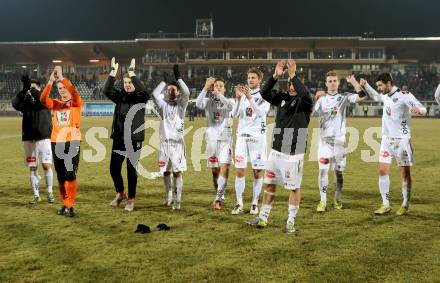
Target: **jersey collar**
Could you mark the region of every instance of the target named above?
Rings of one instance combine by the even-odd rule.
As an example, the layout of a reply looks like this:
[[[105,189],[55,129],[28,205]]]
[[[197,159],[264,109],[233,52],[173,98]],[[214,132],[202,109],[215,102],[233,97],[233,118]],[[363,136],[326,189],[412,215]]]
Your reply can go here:
[[[393,96],[395,93],[400,91],[400,89],[395,86],[394,85],[390,93],[386,94],[390,97]]]

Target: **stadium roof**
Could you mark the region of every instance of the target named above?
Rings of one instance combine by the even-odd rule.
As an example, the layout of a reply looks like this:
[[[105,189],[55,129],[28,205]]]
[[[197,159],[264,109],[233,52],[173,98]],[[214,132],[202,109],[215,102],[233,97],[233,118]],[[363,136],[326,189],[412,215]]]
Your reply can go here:
[[[392,49],[395,53],[423,60],[439,60],[440,37],[385,38],[343,37],[243,37],[239,38],[139,38],[132,40],[104,41],[53,41],[31,42],[0,42],[0,63],[5,64],[51,64],[53,60],[60,60],[77,64],[90,65],[89,60],[108,60],[114,56],[122,60],[134,57],[141,58],[147,49],[169,49],[174,50],[197,49],[215,49],[219,50],[239,48],[255,49],[284,48],[307,48],[311,49],[322,48],[380,47]]]

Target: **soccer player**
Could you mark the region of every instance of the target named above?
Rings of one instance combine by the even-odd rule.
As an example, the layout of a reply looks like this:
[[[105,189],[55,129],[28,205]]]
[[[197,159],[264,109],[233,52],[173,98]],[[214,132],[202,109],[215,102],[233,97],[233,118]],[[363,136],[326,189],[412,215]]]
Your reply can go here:
[[[339,84],[339,80],[337,74],[333,71],[329,71],[326,75],[326,81],[327,93],[322,91],[317,93],[317,101],[313,110],[320,115],[320,138],[318,150],[319,173],[318,180],[320,196],[320,201],[316,209],[319,212],[324,212],[327,206],[328,174],[331,166],[335,176],[335,188],[334,207],[337,209],[342,209],[342,204],[341,197],[343,185],[343,172],[346,166],[346,118],[347,110],[350,104],[358,102],[367,98],[366,94],[362,90],[362,89],[353,76],[349,76],[345,79],[353,85],[359,94],[343,94],[338,92]]]
[[[12,100],[12,106],[18,111],[22,112],[23,116],[22,123],[22,140],[24,144],[25,160],[25,164],[30,170],[30,179],[33,192],[33,197],[29,204],[37,204],[40,200],[38,166],[40,161],[44,170],[47,192],[47,200],[49,204],[54,202],[52,187],[53,181],[53,174],[51,166],[52,162],[52,153],[50,139],[52,128],[51,113],[40,101],[40,91],[41,93],[40,83],[36,80],[32,80],[27,76],[22,76],[23,88]]]
[[[199,109],[204,110],[206,114],[208,125],[206,132],[207,151],[208,159],[208,167],[211,168],[213,179],[214,187],[216,191],[216,197],[213,204],[214,210],[220,210],[223,203],[230,165],[232,162],[232,133],[231,124],[232,126],[231,112],[235,103],[234,99],[228,99],[224,97],[225,89],[225,80],[218,78],[208,77],[204,87],[197,98],[196,105]],[[209,90],[212,92],[212,96],[208,98],[206,96]]]
[[[231,213],[235,215],[244,213],[243,195],[245,188],[245,171],[248,162],[251,162],[254,177],[252,205],[250,210],[250,214],[258,215],[258,202],[263,183],[263,171],[266,159],[266,116],[270,109],[270,104],[261,97],[260,90],[260,85],[264,74],[257,68],[250,68],[247,73],[247,86],[243,86],[239,85],[235,87],[236,101],[233,111],[233,117],[238,117],[239,121],[237,131],[237,138],[235,150],[235,162],[236,172],[235,187],[237,204]]]
[[[290,191],[288,210],[288,217],[285,230],[286,233],[290,234],[295,232],[295,219],[299,209],[300,199],[300,188],[302,177],[304,155],[306,150],[308,125],[310,121],[310,116],[313,110],[313,99],[309,91],[296,75],[296,64],[294,60],[283,60],[278,62],[274,73],[263,86],[261,90],[262,98],[277,107],[276,117],[275,119],[276,123],[273,135],[273,145],[267,161],[265,177],[264,176],[265,189],[263,197],[263,202],[258,217],[247,223],[260,227],[266,227],[269,216],[275,196],[277,184],[284,186],[285,189]],[[285,72],[286,65],[289,77],[288,82],[288,91],[278,91],[273,89],[278,80]]]
[[[173,204],[172,210],[180,210],[181,206],[181,199],[183,187],[183,179],[182,172],[186,171],[187,167],[185,150],[184,135],[184,121],[186,108],[188,104],[190,92],[187,86],[181,77],[177,63],[173,68],[173,70],[176,81],[170,82],[166,73],[164,75],[164,80],[154,89],[153,94],[154,100],[159,109],[159,113],[161,118],[160,127],[160,146],[159,163],[160,171],[164,176],[164,181],[165,197],[163,205],[168,206]],[[164,96],[160,95],[166,87],[166,92]],[[172,188],[174,188],[174,195],[175,199],[173,203],[173,191]],[[173,174],[174,180],[171,179],[171,171]]]
[[[436,100],[439,105],[440,103],[440,84],[439,84],[435,92],[435,96],[434,94]]]
[[[116,195],[110,205],[114,207],[118,207],[122,201],[126,199],[125,211],[133,211],[136,194],[137,178],[137,172],[136,170],[139,159],[144,138],[145,109],[145,105],[150,97],[145,88],[135,73],[135,59],[132,59],[127,73],[123,77],[123,90],[114,87],[119,64],[115,62],[115,58],[111,59],[111,71],[103,89],[104,94],[113,102],[116,104],[113,118],[111,139],[113,139],[112,151],[110,165],[110,173],[112,177],[116,191]],[[123,179],[121,174],[122,164],[127,158],[128,199],[124,189]],[[130,128],[125,128],[127,116],[130,111],[135,111],[129,122]],[[139,106],[139,109],[134,109],[135,106]],[[141,130],[137,131],[138,127]],[[133,155],[131,158],[129,154]]]
[[[406,94],[402,93],[398,87],[393,84],[393,79],[389,73],[382,73],[377,77],[376,85],[379,93],[370,86],[366,80],[361,79],[360,84],[375,101],[379,101],[383,103],[382,127],[382,136],[379,161],[379,189],[382,199],[382,206],[373,212],[377,215],[383,215],[391,212],[389,189],[390,185],[389,172],[392,159],[395,158],[400,169],[400,173],[402,178],[402,188],[403,202],[396,215],[405,215],[408,211],[411,193],[412,183],[410,169],[414,162],[414,155],[411,143],[411,114],[422,115],[426,115],[426,108],[410,93]]]
[[[52,117],[53,129],[51,135],[51,143],[54,160],[54,164],[58,179],[61,198],[63,201],[63,206],[57,212],[58,215],[67,215],[73,218],[76,214],[74,208],[78,188],[77,173],[80,156],[80,143],[81,139],[80,124],[82,102],[80,94],[70,81],[64,78],[62,74],[62,70],[60,66],[56,66],[53,71],[48,82],[41,95],[40,100],[43,105],[53,111],[53,119]],[[57,89],[62,99],[53,99],[49,97],[52,87],[55,82]]]

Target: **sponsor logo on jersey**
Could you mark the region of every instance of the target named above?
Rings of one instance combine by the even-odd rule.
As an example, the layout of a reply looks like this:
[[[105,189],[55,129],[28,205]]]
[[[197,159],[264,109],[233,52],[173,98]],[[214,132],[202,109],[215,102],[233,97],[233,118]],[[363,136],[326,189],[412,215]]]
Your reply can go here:
[[[330,160],[327,158],[323,157],[322,156],[319,160],[320,163],[325,164],[329,164]]]
[[[28,163],[35,162],[36,162],[36,157],[28,157],[26,160]]]
[[[285,178],[287,179],[291,179],[293,174],[291,174],[293,173],[289,170],[285,172]]]
[[[401,123],[401,130],[403,134],[408,134],[408,130],[407,121],[405,120],[404,119]]]
[[[212,156],[208,158],[209,162],[212,163],[218,163],[218,158],[216,156]]]
[[[244,159],[244,156],[238,155],[235,157],[235,162],[239,163],[244,161],[245,157]]]
[[[266,170],[266,178],[271,179],[275,178],[276,176],[275,172],[274,172],[270,170]]]
[[[381,152],[381,156],[386,158],[390,156],[390,153],[388,151],[384,150]]]
[[[166,166],[166,162],[162,160],[160,160],[159,163],[159,167],[161,167],[161,168]]]

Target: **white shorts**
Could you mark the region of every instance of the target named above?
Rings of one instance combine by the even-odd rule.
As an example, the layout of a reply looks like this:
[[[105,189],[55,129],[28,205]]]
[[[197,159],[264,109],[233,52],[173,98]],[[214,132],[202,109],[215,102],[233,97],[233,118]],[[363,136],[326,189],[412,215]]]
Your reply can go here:
[[[32,141],[24,141],[25,166],[30,167],[38,167],[39,163],[48,164],[52,164],[52,154],[51,143],[50,139],[42,139],[44,140]]]
[[[411,144],[410,139],[396,138],[383,137],[381,143],[379,161],[380,163],[384,163],[391,164],[392,162],[392,158],[395,158],[398,166],[412,166],[415,162],[414,155]]]
[[[220,167],[220,164],[233,164],[232,155],[232,140],[226,141],[228,140],[207,140],[207,166],[210,168],[215,168]]]
[[[252,168],[255,169],[264,169],[266,160],[266,137],[264,136],[256,138],[252,137],[248,137],[238,136],[235,149],[235,168],[246,168],[248,162],[251,162]]]
[[[183,140],[181,141],[168,140],[160,142],[159,165],[161,173],[168,172],[182,172],[187,170],[186,156],[185,149],[185,145]]]
[[[272,149],[269,155],[268,160],[266,164],[266,168],[264,180],[264,184],[278,184],[284,186],[285,189],[290,190],[295,190],[300,188],[302,180],[304,154],[290,155],[285,154]]]
[[[337,137],[325,137],[320,139],[319,144],[318,151],[318,155],[319,169],[329,169],[332,164],[332,170],[344,171],[346,166],[346,140],[345,135]]]

